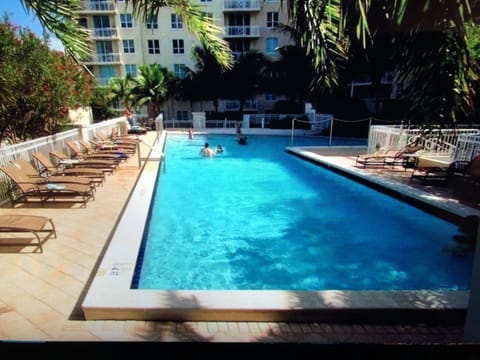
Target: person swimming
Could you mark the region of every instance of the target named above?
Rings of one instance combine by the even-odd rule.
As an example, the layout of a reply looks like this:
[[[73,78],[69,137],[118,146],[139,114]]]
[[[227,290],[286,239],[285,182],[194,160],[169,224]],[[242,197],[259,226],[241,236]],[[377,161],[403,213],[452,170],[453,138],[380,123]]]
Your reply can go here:
[[[209,146],[208,141],[204,146],[200,152],[200,156],[201,155],[205,157],[211,157],[215,156],[215,151],[212,150]]]
[[[220,145],[218,145],[216,151],[216,153],[223,153],[223,151],[224,151],[222,146]]]
[[[240,137],[238,141],[239,144],[243,145],[247,145],[247,137],[244,135]]]

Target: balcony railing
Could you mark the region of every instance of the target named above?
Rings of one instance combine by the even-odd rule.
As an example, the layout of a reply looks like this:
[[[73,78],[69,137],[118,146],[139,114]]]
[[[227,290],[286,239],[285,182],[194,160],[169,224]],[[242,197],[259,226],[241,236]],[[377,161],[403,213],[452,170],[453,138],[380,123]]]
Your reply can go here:
[[[101,39],[110,38],[118,38],[118,29],[116,28],[97,28],[93,30],[93,38],[103,38]]]
[[[101,1],[91,1],[85,0],[87,1],[82,1],[82,7],[81,12],[108,12],[115,11],[115,1],[107,1],[109,0]]]
[[[259,0],[225,0],[224,3],[224,11],[260,11],[261,9]]]
[[[240,109],[240,101],[238,100],[227,100],[223,102],[223,103],[225,111],[239,111]],[[244,104],[243,109],[244,111],[248,111],[257,110],[258,108],[258,103],[254,100],[246,100]]]
[[[229,37],[233,38],[237,37],[241,38],[250,37],[259,37],[260,35],[260,26],[256,25],[253,25],[249,26],[225,26],[225,37]]]
[[[93,63],[113,63],[120,62],[120,54],[118,53],[107,53],[103,54],[96,54],[92,56],[88,59],[84,61],[84,62],[88,64]]]

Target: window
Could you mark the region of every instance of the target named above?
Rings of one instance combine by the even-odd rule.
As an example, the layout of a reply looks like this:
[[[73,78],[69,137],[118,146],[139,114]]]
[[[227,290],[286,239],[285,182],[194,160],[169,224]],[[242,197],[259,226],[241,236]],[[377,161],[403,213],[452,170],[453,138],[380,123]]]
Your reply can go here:
[[[90,8],[90,10],[100,11],[107,10],[112,10],[113,8],[112,9],[113,4],[112,4],[107,1],[103,1],[95,0],[96,1],[91,1]]]
[[[201,15],[206,18],[212,22],[213,22],[213,13],[211,12],[203,12],[202,10]]]
[[[277,12],[267,12],[267,28],[273,28],[278,26],[279,13]]]
[[[115,60],[116,60],[117,55],[113,53],[113,45],[111,41],[97,41],[95,45],[96,47],[96,52],[98,61],[103,62],[111,62]]]
[[[151,54],[160,54],[160,44],[159,40],[149,40],[147,41],[148,47],[148,53]]]
[[[126,54],[131,54],[135,53],[134,40],[132,39],[127,39],[122,41],[123,45],[123,52]]]
[[[110,20],[108,16],[104,15],[102,16],[93,16],[93,23],[94,29],[93,36],[96,37],[111,37],[115,34],[113,33],[114,29],[111,28],[110,24]]]
[[[111,79],[117,77],[116,71],[114,66],[107,65],[105,66],[100,66],[99,69],[99,81],[101,85],[106,86]]]
[[[120,14],[120,20],[121,28],[132,28],[133,26],[132,18],[132,14],[128,13],[122,13],[124,14]]]
[[[173,65],[174,71],[175,76],[179,78],[180,79],[184,79],[185,77],[186,68],[185,64],[175,64]]]
[[[265,101],[269,102],[273,102],[277,100],[277,96],[273,94],[265,94]]]
[[[107,16],[93,16],[93,21],[94,27],[95,29],[104,28],[110,28],[110,24],[109,17]]]
[[[188,111],[183,110],[179,110],[178,112],[177,110],[177,120],[188,120]]]
[[[251,47],[250,46],[250,41],[247,39],[232,39],[230,42],[230,47],[233,52],[238,54],[242,54],[250,51]]]
[[[266,38],[266,53],[274,53],[277,51],[278,45],[278,38],[274,37],[270,37]]]
[[[184,40],[182,39],[174,39],[172,40],[173,48],[173,54],[184,54]]]
[[[134,77],[137,75],[137,65],[135,64],[125,64],[125,73]]]
[[[88,28],[88,22],[86,18],[80,18],[79,21],[79,25],[85,28]]]
[[[158,29],[158,17],[151,16],[146,23],[146,28],[149,29]]]
[[[176,14],[172,13],[171,16],[171,25],[172,29],[182,29],[183,27],[183,21],[181,17]]]

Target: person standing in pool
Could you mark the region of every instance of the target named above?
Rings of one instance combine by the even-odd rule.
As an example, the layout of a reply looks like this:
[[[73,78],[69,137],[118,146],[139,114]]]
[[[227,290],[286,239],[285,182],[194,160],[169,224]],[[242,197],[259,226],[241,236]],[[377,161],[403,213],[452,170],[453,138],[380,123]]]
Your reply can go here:
[[[200,152],[200,156],[201,155],[205,157],[211,157],[215,156],[215,151],[212,150],[209,146],[208,141],[204,146]]]
[[[238,141],[242,136],[241,126],[240,122],[237,121],[235,124],[236,130],[236,135]]]
[[[189,139],[193,139],[193,137],[194,137],[192,128],[189,129],[188,137]]]
[[[243,145],[247,145],[247,137],[244,135],[240,137],[238,141],[239,144]]]

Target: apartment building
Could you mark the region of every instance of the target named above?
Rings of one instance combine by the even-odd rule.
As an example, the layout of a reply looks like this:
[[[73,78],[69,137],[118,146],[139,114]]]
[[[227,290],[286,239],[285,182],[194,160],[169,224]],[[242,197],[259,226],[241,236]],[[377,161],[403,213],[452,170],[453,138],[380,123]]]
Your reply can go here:
[[[161,8],[158,17],[150,19],[146,22],[134,17],[130,7],[120,0],[85,0],[80,16],[81,24],[92,31],[94,43],[93,56],[85,62],[92,72],[100,85],[105,86],[111,78],[122,77],[130,74],[135,76],[140,65],[157,63],[169,69],[180,79],[184,77],[186,68],[194,68],[195,62],[191,55],[192,49],[201,43],[189,33],[183,19],[170,8]],[[254,50],[262,53],[271,60],[278,59],[277,47],[291,43],[290,38],[275,29],[281,23],[287,23],[287,12],[280,0],[192,0],[192,3],[197,4],[224,30],[223,37],[230,43],[230,47],[235,55]],[[263,94],[248,103],[244,109],[258,112],[269,111],[278,99],[274,94]],[[180,120],[191,119],[192,108],[190,103],[176,102],[171,114],[164,115]],[[223,100],[219,104],[219,111],[234,111],[239,109],[239,101]],[[203,103],[192,111],[204,111],[213,110],[213,105]]]

